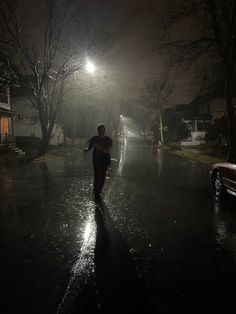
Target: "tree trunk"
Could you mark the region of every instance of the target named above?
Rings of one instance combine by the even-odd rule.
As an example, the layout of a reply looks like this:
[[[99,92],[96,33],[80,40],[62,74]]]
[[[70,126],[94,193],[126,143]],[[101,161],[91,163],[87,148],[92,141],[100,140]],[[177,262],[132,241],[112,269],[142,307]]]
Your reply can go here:
[[[42,138],[39,145],[38,151],[38,155],[41,156],[45,155],[46,151],[47,153],[48,148],[51,135],[52,131],[51,133],[49,130],[42,132]]]
[[[228,154],[227,161],[231,162],[232,163],[236,163],[236,118],[234,105],[233,98],[233,79],[229,78],[226,83],[226,101],[227,109],[229,120],[229,139]]]
[[[39,156],[41,156],[45,155],[48,149],[49,142],[50,138],[51,137],[47,135],[49,134],[43,134],[42,138],[39,144],[38,153]]]
[[[143,136],[145,139],[146,135],[146,127],[144,127],[143,130]]]
[[[160,124],[160,134],[161,144],[165,143],[164,142],[163,131],[163,125],[162,118],[161,109],[160,112],[159,116]]]

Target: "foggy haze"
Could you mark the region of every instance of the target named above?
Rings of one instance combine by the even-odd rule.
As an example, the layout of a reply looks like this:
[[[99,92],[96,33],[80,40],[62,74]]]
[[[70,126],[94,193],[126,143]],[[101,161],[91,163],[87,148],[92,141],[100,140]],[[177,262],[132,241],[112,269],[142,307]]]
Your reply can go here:
[[[97,65],[98,70],[97,77],[101,76],[109,81],[109,87],[112,91],[113,97],[125,99],[134,98],[138,99],[142,96],[145,79],[157,79],[161,76],[165,75],[164,57],[161,51],[154,54],[151,50],[149,34],[152,32],[153,24],[157,15],[160,15],[179,3],[179,0],[159,1],[116,1],[100,0],[80,1],[70,0],[70,6],[74,8],[79,7],[80,12],[78,16],[79,21],[73,21],[79,25],[77,30],[80,31],[80,20],[85,21],[93,29],[99,28],[111,34],[112,42],[112,48],[107,50],[104,54],[97,57],[97,58],[90,53],[89,57],[94,60]],[[186,103],[190,101],[194,95],[193,83],[191,81],[192,77],[187,73],[174,82],[175,86],[172,93],[167,100],[167,106],[171,106],[177,103]],[[18,1],[23,12],[27,12],[25,16],[34,26],[34,32],[40,32],[40,16],[38,12],[40,9],[40,4],[36,1],[22,0],[24,1]],[[76,27],[73,34],[76,39]],[[78,37],[78,47],[80,44],[80,37]]]

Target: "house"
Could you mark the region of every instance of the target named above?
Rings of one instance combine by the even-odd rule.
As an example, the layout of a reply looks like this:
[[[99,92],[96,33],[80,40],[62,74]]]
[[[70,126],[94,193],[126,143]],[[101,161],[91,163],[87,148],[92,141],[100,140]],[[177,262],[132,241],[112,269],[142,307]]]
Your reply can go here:
[[[178,123],[182,123],[185,124],[187,129],[189,130],[190,136],[182,142],[182,145],[188,145],[191,141],[191,145],[198,145],[205,142],[206,133],[210,126],[212,122],[212,118],[209,112],[208,102],[203,102],[198,99],[189,104],[184,104],[176,105],[175,108],[176,119]]]
[[[41,127],[38,115],[38,111],[33,106],[27,94],[27,91],[23,88],[14,88],[12,92],[12,99],[11,101],[13,110],[16,112],[15,123],[15,135],[17,143],[19,143],[19,146],[24,146],[29,144],[33,142],[39,142],[42,136]],[[64,135],[62,129],[59,125],[55,123],[50,141],[50,145],[55,145],[62,144],[64,140]]]
[[[217,119],[219,119],[224,116],[227,112],[226,106],[226,102],[224,97],[220,97],[222,98],[215,98],[210,101],[209,106],[209,112],[212,117],[212,119],[213,121]]]
[[[11,144],[9,143],[14,143],[15,139],[15,135],[14,120],[15,113],[11,110],[10,95],[10,91],[8,87],[0,87],[0,144],[1,146]]]
[[[221,80],[212,83],[212,85],[208,87],[207,91],[201,95],[193,99],[192,103],[186,104],[177,104],[173,109],[177,124],[177,125],[182,123],[189,132],[189,136],[182,143],[182,145],[198,145],[205,142],[206,136],[209,129],[216,119],[220,119],[227,114],[226,102],[225,97],[225,82]],[[236,92],[234,92],[234,101],[236,105]]]

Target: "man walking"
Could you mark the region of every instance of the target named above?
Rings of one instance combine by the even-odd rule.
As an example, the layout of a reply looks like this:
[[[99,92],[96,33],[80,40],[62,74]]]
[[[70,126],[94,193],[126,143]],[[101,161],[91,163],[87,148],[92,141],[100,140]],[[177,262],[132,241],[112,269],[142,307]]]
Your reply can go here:
[[[94,184],[93,186],[95,201],[96,202],[100,201],[101,196],[100,195],[105,182],[105,177],[107,169],[111,162],[112,139],[104,134],[107,132],[105,126],[101,124],[97,127],[98,135],[93,137],[89,140],[89,143],[88,147],[84,150],[84,152],[88,152],[89,151],[93,148],[93,157],[94,179]]]

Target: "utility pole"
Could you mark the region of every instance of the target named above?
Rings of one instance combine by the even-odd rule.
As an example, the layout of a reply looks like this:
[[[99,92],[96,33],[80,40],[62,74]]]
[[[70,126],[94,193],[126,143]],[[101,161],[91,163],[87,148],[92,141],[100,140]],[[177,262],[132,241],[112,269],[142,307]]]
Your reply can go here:
[[[76,144],[75,143],[75,106],[76,102],[75,89],[76,80],[75,73],[73,73],[73,84],[74,82],[73,91],[73,106],[72,104],[73,108],[72,111],[73,115],[72,120],[72,145]]]
[[[159,118],[160,128],[160,132],[161,144],[165,143],[164,142],[163,131],[163,125],[162,118],[161,107],[160,105],[159,112]]]

